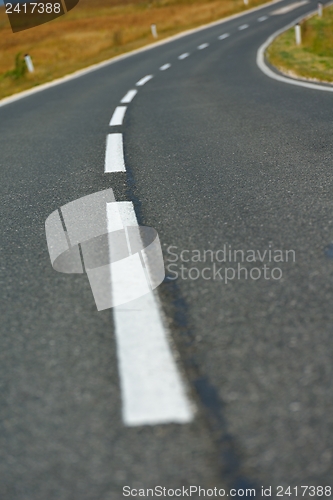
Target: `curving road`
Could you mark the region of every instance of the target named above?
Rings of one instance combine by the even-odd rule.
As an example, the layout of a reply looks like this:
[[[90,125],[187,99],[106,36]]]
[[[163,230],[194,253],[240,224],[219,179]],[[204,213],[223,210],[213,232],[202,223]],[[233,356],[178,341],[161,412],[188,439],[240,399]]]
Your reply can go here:
[[[1,500],[117,500],[124,497],[121,488],[186,487],[253,489],[272,486],[272,498],[276,497],[278,486],[298,488],[298,497],[319,498],[321,490],[301,490],[301,486],[332,486],[333,436],[332,358],[333,352],[333,308],[332,93],[290,85],[268,78],[256,65],[257,50],[272,33],[315,8],[314,1],[282,10],[292,2],[281,1],[134,54],[89,73],[0,107],[1,220],[3,225],[1,248],[1,287],[3,295],[0,345],[1,419],[0,446]],[[86,276],[55,273],[51,266],[45,239],[44,223],[49,214],[70,201],[112,187],[117,201],[133,201],[139,223],[154,227],[160,235],[168,277],[158,289],[164,321],[171,336],[172,349],[195,412],[192,422],[124,426],[113,311],[97,311]],[[123,134],[124,164],[106,150],[106,135]],[[130,90],[138,90],[129,103],[121,102]],[[237,273],[242,255],[256,257],[242,262],[239,280]]]

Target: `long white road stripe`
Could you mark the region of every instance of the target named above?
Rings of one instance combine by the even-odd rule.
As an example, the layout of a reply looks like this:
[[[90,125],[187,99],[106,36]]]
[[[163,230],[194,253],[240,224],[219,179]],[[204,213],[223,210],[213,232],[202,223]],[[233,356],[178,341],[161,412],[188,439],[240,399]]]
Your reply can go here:
[[[112,117],[109,125],[112,126],[122,125],[123,123],[123,121],[127,108],[126,106],[117,106],[115,110]]]
[[[122,98],[120,102],[123,103],[130,103],[136,95],[138,91],[135,89],[128,91],[124,97]]]
[[[248,28],[250,26],[248,24],[244,24],[240,26],[239,25],[238,30],[243,30]]]
[[[179,60],[182,60],[186,58],[191,54],[188,53],[184,53],[179,56],[178,57]]]
[[[180,374],[178,370],[172,353],[157,296],[152,291],[140,298],[113,308],[113,313],[117,346],[118,365],[122,398],[122,412],[124,424],[128,426],[151,425],[170,423],[189,423],[193,418],[193,411]],[[132,202],[116,202],[107,204],[108,228],[109,233],[119,229],[119,219],[125,225],[138,225]],[[133,272],[137,275],[137,269],[142,265],[136,267],[133,259],[134,268],[127,268],[128,276],[111,276],[112,296],[125,293],[129,282],[133,281]],[[119,215],[115,215],[115,210],[119,210]]]
[[[272,12],[271,15],[281,15],[289,12],[301,6],[309,3],[309,0],[301,0],[303,1],[296,2],[281,8]]]
[[[218,37],[219,40],[221,40],[225,39],[231,35],[229,33],[225,33],[219,36]]]
[[[114,133],[108,135],[106,145],[105,166],[104,173],[116,172],[122,172],[126,171],[125,166],[123,148],[123,137],[121,133]]]
[[[258,22],[262,22],[268,19],[268,16],[262,16],[257,19]]]
[[[208,47],[209,45],[209,43],[204,43],[202,44],[197,47],[199,49],[197,50],[202,50]]]
[[[148,75],[139,80],[136,84],[138,86],[142,86],[153,78],[153,75]]]
[[[160,67],[160,70],[164,71],[165,70],[169,69],[171,66],[171,64],[169,63],[167,63],[163,65]]]

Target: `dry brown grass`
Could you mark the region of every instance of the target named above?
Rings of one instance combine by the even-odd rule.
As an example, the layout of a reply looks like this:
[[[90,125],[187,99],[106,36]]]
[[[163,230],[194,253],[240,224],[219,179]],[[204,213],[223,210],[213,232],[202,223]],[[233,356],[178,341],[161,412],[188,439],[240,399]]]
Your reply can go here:
[[[78,6],[66,15],[41,26],[13,34],[3,8],[0,8],[0,34],[1,40],[0,63],[0,98],[54,79],[127,51],[143,46],[153,41],[150,29],[151,24],[157,24],[159,40],[187,29],[210,22],[245,9],[243,0],[121,0],[81,0]],[[9,76],[2,76],[9,70],[13,69],[15,57],[19,53],[28,53],[32,56],[36,71],[32,75],[28,74],[16,80]],[[251,0],[250,7],[264,3],[265,0]]]

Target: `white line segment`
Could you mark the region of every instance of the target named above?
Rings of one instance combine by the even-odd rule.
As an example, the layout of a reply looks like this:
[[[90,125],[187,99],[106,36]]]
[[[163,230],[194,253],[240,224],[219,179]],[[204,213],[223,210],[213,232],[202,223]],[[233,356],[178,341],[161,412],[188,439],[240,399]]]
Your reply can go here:
[[[250,26],[248,24],[244,24],[240,26],[239,25],[238,30],[243,30],[248,28]]]
[[[125,166],[123,148],[123,137],[121,133],[114,133],[108,135],[106,145],[105,166],[104,173],[118,172],[126,172]]]
[[[223,40],[230,36],[230,35],[229,33],[225,33],[219,36],[218,37],[219,40]]]
[[[191,54],[188,53],[184,53],[178,56],[179,61],[180,60],[182,60],[186,58]]]
[[[167,63],[163,65],[159,68],[161,71],[164,71],[170,68],[171,66],[171,64],[169,63]]]
[[[139,80],[136,84],[138,86],[142,86],[144,85],[153,78],[153,75],[148,75]]]
[[[133,90],[129,90],[126,94],[121,100],[120,102],[123,103],[130,103],[136,95],[138,91],[135,89],[131,89]]]
[[[113,114],[109,125],[111,126],[115,126],[122,125],[123,123],[123,121],[127,108],[126,106],[117,106]]]
[[[209,45],[209,43],[204,43],[202,44],[197,47],[199,49],[197,50],[202,50],[208,47]]]
[[[262,22],[268,19],[268,16],[262,16],[257,19],[258,22]]]
[[[118,366],[122,399],[122,414],[125,425],[130,426],[153,425],[171,423],[189,423],[193,418],[193,411],[181,376],[176,365],[169,342],[168,335],[163,319],[157,296],[154,292],[150,291],[140,298],[113,308],[113,313],[117,348]],[[133,263],[123,268],[120,274],[115,271],[111,277],[112,297],[125,293],[129,286],[133,287],[133,274],[141,281],[145,280],[138,254],[134,254],[128,259]],[[109,232],[119,229],[119,220],[122,220],[123,226],[132,225],[137,225],[133,204],[129,202],[114,202],[107,204],[107,219]],[[120,213],[115,216],[115,209]]]

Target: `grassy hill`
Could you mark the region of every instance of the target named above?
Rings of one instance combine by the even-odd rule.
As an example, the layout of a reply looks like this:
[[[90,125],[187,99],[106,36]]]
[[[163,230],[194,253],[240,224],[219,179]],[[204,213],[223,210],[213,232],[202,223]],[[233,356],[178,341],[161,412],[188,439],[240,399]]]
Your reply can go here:
[[[0,37],[1,41],[0,58],[0,98],[4,97],[46,82],[122,53],[145,45],[154,41],[150,29],[151,24],[156,24],[160,39],[246,9],[242,0],[81,0],[78,6],[66,15],[38,27],[13,34],[3,7],[0,7]],[[24,53],[29,53],[32,57],[36,70],[34,74],[23,74],[21,62]],[[264,3],[265,0],[250,0],[249,8]]]

